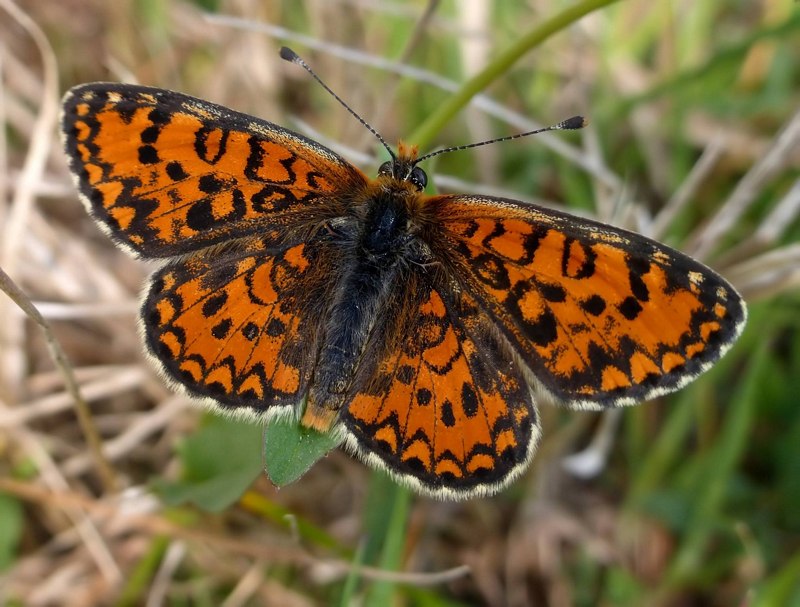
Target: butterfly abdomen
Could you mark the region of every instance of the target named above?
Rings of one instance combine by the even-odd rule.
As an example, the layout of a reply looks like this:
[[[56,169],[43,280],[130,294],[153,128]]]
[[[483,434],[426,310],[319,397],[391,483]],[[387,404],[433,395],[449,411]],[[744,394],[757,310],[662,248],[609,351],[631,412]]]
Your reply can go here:
[[[348,225],[340,228],[334,238],[341,250],[340,280],[335,295],[327,313],[325,334],[315,367],[303,424],[327,431],[347,397],[356,369],[382,310],[386,309],[386,299],[396,289],[404,268],[418,257],[418,248],[408,201],[413,195],[401,181],[375,181],[365,191],[361,201],[355,205],[354,216],[343,221]]]

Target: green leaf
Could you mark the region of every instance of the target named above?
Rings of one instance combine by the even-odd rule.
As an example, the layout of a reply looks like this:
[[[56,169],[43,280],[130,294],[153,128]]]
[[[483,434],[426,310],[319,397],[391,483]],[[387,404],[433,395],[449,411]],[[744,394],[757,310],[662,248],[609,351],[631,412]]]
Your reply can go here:
[[[214,415],[209,415],[203,427],[192,436],[186,439],[178,449],[183,465],[182,479],[178,482],[156,481],[156,486],[166,503],[173,505],[190,502],[205,510],[215,512],[221,511],[240,498],[244,492],[261,472],[262,460],[260,445],[262,426]]]
[[[265,470],[271,482],[280,487],[292,483],[305,473],[317,461],[331,450],[339,445],[342,439],[336,432],[323,433],[301,426],[297,420],[284,418],[269,421],[264,434],[264,450]]]

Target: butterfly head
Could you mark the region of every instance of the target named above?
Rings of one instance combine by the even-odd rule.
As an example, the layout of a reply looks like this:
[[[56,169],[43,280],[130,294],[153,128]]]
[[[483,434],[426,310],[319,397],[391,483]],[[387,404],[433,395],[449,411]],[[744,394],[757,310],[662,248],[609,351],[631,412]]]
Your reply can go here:
[[[383,163],[378,170],[378,175],[392,178],[412,184],[419,191],[423,191],[427,184],[427,175],[424,170],[417,166],[418,160],[417,156],[418,152],[416,146],[409,146],[400,141],[397,155],[392,154],[393,159]]]

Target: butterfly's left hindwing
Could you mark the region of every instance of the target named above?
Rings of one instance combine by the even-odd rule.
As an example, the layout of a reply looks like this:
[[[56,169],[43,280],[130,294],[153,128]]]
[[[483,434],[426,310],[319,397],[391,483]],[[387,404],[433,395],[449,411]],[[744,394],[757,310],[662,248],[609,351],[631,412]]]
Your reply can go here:
[[[597,408],[631,404],[680,388],[719,359],[740,334],[747,314],[743,302],[731,285],[707,267],[666,246],[633,233],[515,201],[476,196],[439,196],[429,200],[441,229],[441,242],[436,246],[440,258],[502,332],[543,388],[560,402],[578,408]]]
[[[330,274],[335,271],[335,257],[324,253],[324,241],[285,243],[280,247],[272,247],[269,239],[251,238],[242,240],[224,250],[211,250],[168,263],[153,276],[151,286],[142,306],[142,329],[148,349],[167,377],[201,399],[211,399],[224,410],[244,414],[273,413],[279,409],[289,410],[300,402],[307,390],[317,350],[325,303],[331,295]]]

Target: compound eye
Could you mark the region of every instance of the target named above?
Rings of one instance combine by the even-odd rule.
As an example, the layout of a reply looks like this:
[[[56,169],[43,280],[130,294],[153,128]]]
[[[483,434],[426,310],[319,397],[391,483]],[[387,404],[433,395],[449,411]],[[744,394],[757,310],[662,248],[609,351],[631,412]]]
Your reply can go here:
[[[393,161],[387,161],[380,165],[378,171],[378,175],[386,175],[393,176]]]
[[[409,177],[409,181],[416,186],[418,190],[422,190],[426,187],[427,183],[427,175],[422,169],[418,167],[414,167],[411,172]]]

